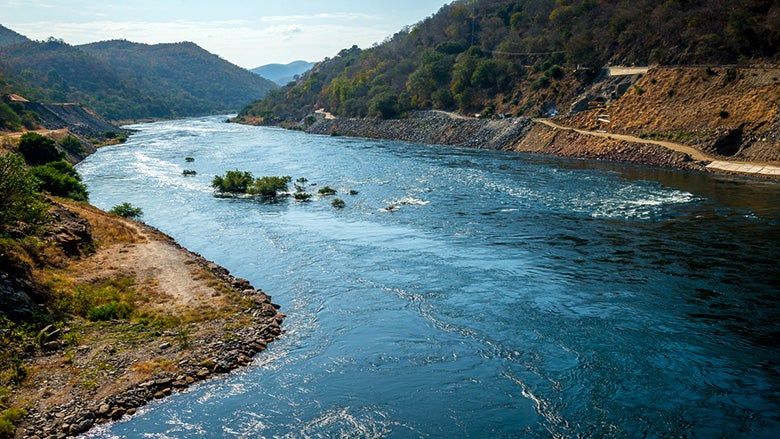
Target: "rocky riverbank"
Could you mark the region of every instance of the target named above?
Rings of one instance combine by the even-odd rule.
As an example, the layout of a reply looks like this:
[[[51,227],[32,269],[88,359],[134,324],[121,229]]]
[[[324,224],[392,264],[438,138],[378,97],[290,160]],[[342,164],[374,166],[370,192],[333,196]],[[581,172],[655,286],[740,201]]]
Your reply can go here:
[[[499,150],[516,143],[525,136],[532,124],[528,118],[487,119],[467,118],[455,114],[438,111],[413,112],[408,118],[387,120],[379,119],[359,119],[321,118],[305,130],[309,133],[316,134],[396,140],[419,143],[448,145]]]
[[[253,358],[281,335],[284,316],[268,296],[244,279],[234,277],[224,268],[180,246],[169,237],[149,226],[109,214],[86,204],[56,199],[53,203],[53,220],[44,239],[51,244],[46,251],[46,266],[33,269],[37,273],[32,284],[47,285],[56,296],[58,289],[72,289],[84,296],[95,290],[108,291],[121,283],[130,284],[120,295],[133,295],[134,317],[95,321],[78,316],[55,322],[16,346],[5,346],[9,354],[19,355],[23,381],[12,387],[3,404],[12,407],[23,407],[28,413],[16,430],[15,438],[63,438],[80,434],[99,424],[131,415],[141,406],[186,388],[192,384],[249,364]]]
[[[422,111],[412,113],[408,118],[389,120],[367,119],[339,119],[318,114],[315,122],[307,127],[300,125],[307,133],[394,140],[431,144],[438,144],[519,152],[535,153],[673,168],[712,172],[738,173],[707,165],[715,160],[729,160],[730,157],[705,152],[692,146],[638,138],[621,134],[611,135],[602,131],[585,132],[569,128],[562,129],[544,120],[532,120],[524,117],[516,118],[490,119],[470,118],[442,111]],[[747,172],[752,175],[770,178],[777,178],[776,174]],[[559,123],[567,123],[569,119],[563,117]],[[775,169],[774,162],[767,162],[770,168]]]

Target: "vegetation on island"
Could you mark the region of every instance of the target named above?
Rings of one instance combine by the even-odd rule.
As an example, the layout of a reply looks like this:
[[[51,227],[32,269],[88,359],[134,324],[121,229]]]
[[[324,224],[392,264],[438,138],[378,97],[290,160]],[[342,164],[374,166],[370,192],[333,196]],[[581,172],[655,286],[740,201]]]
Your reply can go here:
[[[444,6],[434,15],[397,33],[382,43],[363,51],[354,45],[319,64],[297,81],[271,93],[239,112],[238,121],[262,120],[269,122],[285,120],[301,121],[318,109],[343,117],[399,117],[412,110],[440,109],[487,116],[499,114],[532,116],[546,114],[556,102],[570,101],[598,76],[605,65],[641,65],[739,64],[754,62],[777,62],[780,51],[780,6],[769,0],[742,2],[715,0],[703,2],[643,0],[639,1],[617,0],[472,0],[454,2]]]
[[[215,176],[212,182],[212,187],[221,195],[240,194],[257,195],[263,198],[270,199],[275,199],[282,192],[287,192],[292,178],[288,176],[266,176],[259,178],[254,178],[251,172],[234,170],[232,171],[227,171],[224,176]]]

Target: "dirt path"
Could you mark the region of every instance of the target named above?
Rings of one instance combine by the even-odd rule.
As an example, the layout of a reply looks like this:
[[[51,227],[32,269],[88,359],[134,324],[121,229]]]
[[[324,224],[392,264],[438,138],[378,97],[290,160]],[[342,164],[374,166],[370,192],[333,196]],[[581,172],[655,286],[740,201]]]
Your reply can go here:
[[[776,166],[765,163],[753,162],[736,162],[717,160],[717,159],[689,146],[672,142],[644,139],[634,136],[583,130],[560,125],[548,119],[537,118],[534,122],[540,123],[555,129],[565,130],[577,132],[578,134],[625,141],[635,143],[652,144],[661,146],[671,150],[687,154],[695,161],[710,162],[706,167],[713,170],[750,174],[756,174],[770,176],[780,176],[780,166]]]

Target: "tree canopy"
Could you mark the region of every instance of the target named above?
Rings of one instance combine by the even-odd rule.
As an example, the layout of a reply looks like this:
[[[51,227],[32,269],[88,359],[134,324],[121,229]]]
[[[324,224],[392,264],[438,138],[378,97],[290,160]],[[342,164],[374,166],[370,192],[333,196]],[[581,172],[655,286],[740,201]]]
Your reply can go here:
[[[590,83],[605,64],[640,65],[730,64],[778,60],[780,46],[780,3],[770,0],[731,1],[727,0],[690,1],[682,0],[465,0],[445,5],[436,14],[366,50],[354,46],[319,64],[295,83],[275,91],[241,111],[239,118],[255,117],[299,120],[319,107],[339,116],[392,118],[411,110],[434,108],[467,112],[493,111],[521,115],[534,115],[548,102],[563,97],[574,97],[581,86]]]

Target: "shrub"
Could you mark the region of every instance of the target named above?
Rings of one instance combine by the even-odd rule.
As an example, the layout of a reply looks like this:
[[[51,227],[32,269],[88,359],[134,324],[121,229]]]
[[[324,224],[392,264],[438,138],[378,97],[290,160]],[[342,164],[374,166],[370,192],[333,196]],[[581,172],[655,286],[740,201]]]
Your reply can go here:
[[[189,163],[194,162],[195,159],[192,157],[188,157],[190,156],[186,157],[185,156],[185,161]]]
[[[4,232],[9,228],[14,228],[20,225],[31,228],[35,228],[43,223],[47,216],[47,208],[37,190],[37,182],[25,167],[23,158],[17,154],[5,154],[0,156],[0,193],[3,197],[3,201],[0,205],[0,233]]]
[[[254,182],[254,178],[250,172],[234,170],[235,171],[227,171],[224,177],[219,176],[215,176],[212,181],[212,185],[218,192],[242,193],[246,193],[248,189]]]
[[[719,117],[724,118],[728,118],[730,114],[729,112],[725,110],[722,110],[718,112],[719,116]]]
[[[318,194],[322,196],[331,196],[336,194],[337,192],[336,190],[328,186],[326,186],[318,190]]]
[[[293,196],[293,197],[296,201],[300,201],[303,202],[307,201],[311,198],[311,194],[304,192],[296,192]]]
[[[346,204],[343,200],[339,198],[335,198],[331,203],[331,205],[335,208],[339,208],[337,209],[343,208],[347,205]]]
[[[251,187],[247,191],[248,193],[255,194],[268,198],[276,198],[279,192],[284,192],[288,190],[288,185],[292,179],[288,176],[278,177],[280,176],[265,176],[255,180]]]
[[[20,138],[19,151],[25,159],[29,165],[42,165],[51,162],[61,160],[62,154],[56,149],[56,145],[53,140],[34,132],[26,132]]]
[[[142,216],[144,211],[139,207],[134,207],[131,203],[125,202],[112,208],[109,213],[117,215],[125,218],[129,218],[134,219]]]
[[[109,303],[90,308],[87,313],[87,318],[92,321],[105,321],[119,319],[128,319],[132,314],[132,307],[126,302],[118,302],[114,301]]]
[[[186,169],[182,171],[182,175],[186,176],[190,176],[198,174],[197,173],[197,171],[190,169]]]
[[[53,195],[71,199],[77,201],[87,201],[88,197],[88,192],[80,177],[73,167],[64,161],[57,161],[34,167],[30,171],[31,175],[35,177],[39,182],[39,190],[45,191]]]
[[[60,142],[60,146],[64,149],[78,155],[83,154],[87,151],[85,147],[77,138],[72,136],[68,136]]]
[[[15,425],[27,415],[27,411],[21,408],[11,407],[0,412],[0,437],[12,437],[15,431]]]

